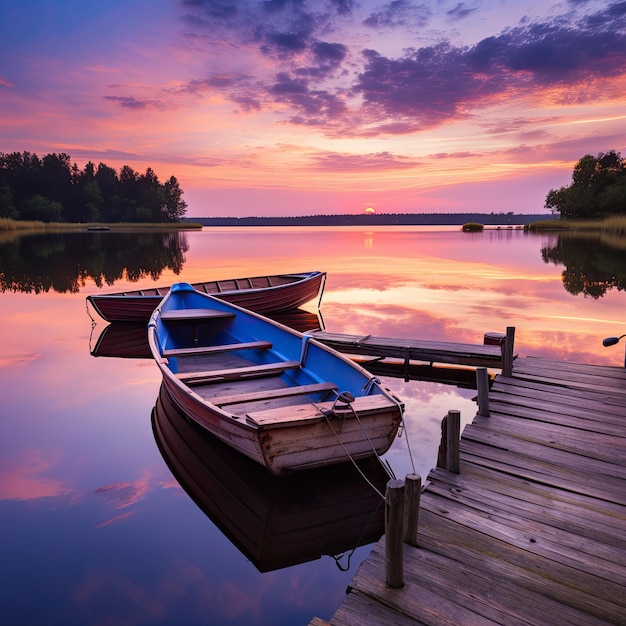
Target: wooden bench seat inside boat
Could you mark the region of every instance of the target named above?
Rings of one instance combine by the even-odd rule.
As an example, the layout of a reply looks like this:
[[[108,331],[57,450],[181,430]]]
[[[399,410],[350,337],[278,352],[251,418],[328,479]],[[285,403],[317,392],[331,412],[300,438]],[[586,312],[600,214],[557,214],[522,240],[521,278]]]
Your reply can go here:
[[[278,428],[292,422],[315,419],[324,419],[323,410],[332,411],[333,401],[320,402],[303,404],[292,406],[275,408],[267,410],[253,411],[246,413],[246,420],[252,425],[266,429],[273,428]],[[360,418],[371,413],[376,413],[385,408],[393,405],[392,400],[381,394],[356,397],[352,405]]]
[[[231,318],[237,315],[233,312],[221,311],[213,309],[199,308],[192,309],[178,309],[162,312],[160,317],[165,322],[171,322],[200,321],[206,319]]]
[[[241,378],[245,378],[275,375],[289,369],[294,369],[300,367],[300,361],[283,361],[281,362],[271,363],[218,370],[178,373],[176,377],[189,386],[193,385],[197,385],[226,380],[233,380]]]
[[[256,341],[220,345],[165,349],[163,352],[163,357],[171,357],[188,356],[210,354],[215,354],[223,352],[252,349],[268,349],[272,347],[272,342],[262,340]]]
[[[209,401],[214,405],[223,406],[276,398],[282,398],[300,395],[305,395],[335,391],[339,388],[332,382],[317,383],[281,388],[271,389],[228,395],[213,398]]]

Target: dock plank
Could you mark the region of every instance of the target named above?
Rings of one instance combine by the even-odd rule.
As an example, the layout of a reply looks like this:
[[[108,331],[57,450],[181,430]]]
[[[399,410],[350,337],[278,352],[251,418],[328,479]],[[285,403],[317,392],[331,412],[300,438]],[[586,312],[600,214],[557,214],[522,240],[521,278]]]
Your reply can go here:
[[[369,335],[355,335],[339,333],[331,333],[327,331],[310,331],[308,334],[323,343],[346,354],[356,354],[380,357],[388,357],[421,361],[429,363],[440,363],[501,368],[503,359],[501,346],[490,345],[427,341],[399,338],[377,337]]]

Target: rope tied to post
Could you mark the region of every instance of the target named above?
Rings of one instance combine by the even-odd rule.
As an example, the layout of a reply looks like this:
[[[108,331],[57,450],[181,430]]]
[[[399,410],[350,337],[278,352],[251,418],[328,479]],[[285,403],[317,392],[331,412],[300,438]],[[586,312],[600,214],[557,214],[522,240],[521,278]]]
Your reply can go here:
[[[352,414],[359,425],[369,444],[374,454],[378,459],[391,477],[388,465],[382,462],[356,410],[352,404],[356,398],[349,391],[345,391],[338,394],[330,409],[318,407],[335,437],[348,458],[369,486],[385,501],[385,495],[369,480],[345,446],[338,434],[343,429],[343,422],[347,414]],[[340,426],[337,432],[331,423],[336,420],[340,420]],[[372,379],[366,384],[373,385]]]

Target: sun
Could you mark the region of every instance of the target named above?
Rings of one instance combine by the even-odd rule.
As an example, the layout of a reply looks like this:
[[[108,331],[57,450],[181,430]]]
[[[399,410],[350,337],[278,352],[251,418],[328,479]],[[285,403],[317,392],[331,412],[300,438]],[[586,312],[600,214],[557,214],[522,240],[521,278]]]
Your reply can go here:
[[[367,214],[371,214],[375,213],[375,209],[373,207],[369,207],[365,209],[365,213]]]

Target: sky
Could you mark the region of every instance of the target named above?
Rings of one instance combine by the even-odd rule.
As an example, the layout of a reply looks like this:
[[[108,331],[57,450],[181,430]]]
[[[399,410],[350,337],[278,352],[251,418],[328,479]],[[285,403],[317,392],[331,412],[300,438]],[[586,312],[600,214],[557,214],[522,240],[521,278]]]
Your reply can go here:
[[[188,203],[187,216],[264,216],[361,213],[369,208],[381,213],[517,212],[542,214],[548,190],[570,184],[573,165],[584,155],[616,150],[626,157],[626,1],[620,0],[417,0],[263,0],[110,0],[94,3],[77,0],[0,0],[0,152],[66,153],[82,169],[89,160],[119,169],[126,164],[142,174],[150,166],[162,182],[175,175]]]

